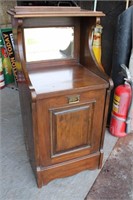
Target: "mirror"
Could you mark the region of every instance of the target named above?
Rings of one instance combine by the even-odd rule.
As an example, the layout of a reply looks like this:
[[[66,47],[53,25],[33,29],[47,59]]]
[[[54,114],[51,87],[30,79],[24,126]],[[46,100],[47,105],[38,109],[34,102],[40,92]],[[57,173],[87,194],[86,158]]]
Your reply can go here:
[[[56,59],[73,58],[74,54],[74,27],[47,27],[45,28],[25,28],[24,31],[24,40],[25,44],[26,60],[27,62],[36,61],[47,60]]]

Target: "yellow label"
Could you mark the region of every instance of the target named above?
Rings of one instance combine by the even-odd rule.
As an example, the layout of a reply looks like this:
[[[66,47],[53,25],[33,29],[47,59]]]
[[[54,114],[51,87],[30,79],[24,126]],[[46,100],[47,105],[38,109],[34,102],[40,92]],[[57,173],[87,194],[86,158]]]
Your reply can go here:
[[[120,97],[116,95],[114,95],[113,106],[113,111],[117,113],[118,113],[119,109],[120,99]]]
[[[93,46],[101,46],[101,34],[99,33],[94,33],[93,38]]]
[[[92,47],[93,51],[93,52],[98,63],[101,64],[101,48],[94,46]]]
[[[120,102],[120,96],[114,95],[114,99],[118,102]]]
[[[3,70],[2,65],[2,58],[0,58],[0,72],[4,71]]]

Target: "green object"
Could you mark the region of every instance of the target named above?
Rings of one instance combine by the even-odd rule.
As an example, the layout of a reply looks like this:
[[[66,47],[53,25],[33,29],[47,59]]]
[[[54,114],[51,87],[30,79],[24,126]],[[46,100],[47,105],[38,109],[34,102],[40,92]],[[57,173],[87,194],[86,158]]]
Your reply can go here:
[[[2,39],[2,33],[0,31],[0,48],[4,46],[4,43]]]
[[[12,69],[12,67],[9,56],[8,56],[4,41],[3,40],[2,33],[3,31],[10,32],[11,32],[11,28],[3,28],[5,29],[1,29],[0,34],[0,51],[1,49],[0,54],[1,54],[0,56],[2,59],[2,65],[4,77],[5,83],[5,85],[7,85],[11,83],[14,83],[14,77]]]
[[[11,64],[10,60],[6,52],[6,50],[3,46],[1,49],[2,55],[2,64],[4,76],[5,81],[5,85],[7,85],[14,82],[14,78]]]
[[[2,65],[2,55],[1,48],[3,45],[3,43],[2,38],[0,33],[0,72],[4,71],[3,70]]]

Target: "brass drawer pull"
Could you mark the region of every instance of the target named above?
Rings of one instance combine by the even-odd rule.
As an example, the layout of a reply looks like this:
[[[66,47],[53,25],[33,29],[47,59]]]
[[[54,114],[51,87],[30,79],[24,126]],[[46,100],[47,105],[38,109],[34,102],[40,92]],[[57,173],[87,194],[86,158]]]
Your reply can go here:
[[[69,96],[68,98],[68,102],[69,104],[78,103],[80,100],[80,95],[77,95],[73,96]]]

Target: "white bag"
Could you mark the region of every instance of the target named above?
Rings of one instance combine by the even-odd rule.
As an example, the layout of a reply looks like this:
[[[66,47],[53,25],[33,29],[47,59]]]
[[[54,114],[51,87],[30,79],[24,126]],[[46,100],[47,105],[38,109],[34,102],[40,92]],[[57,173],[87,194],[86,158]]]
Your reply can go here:
[[[133,47],[132,49],[129,63],[129,69],[131,76],[132,80],[132,84],[133,82]],[[132,132],[133,130],[133,92],[132,93],[132,101],[130,111],[130,115],[131,119],[130,126]],[[133,83],[132,85],[133,87]],[[133,91],[133,88],[132,90]]]

